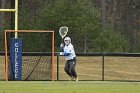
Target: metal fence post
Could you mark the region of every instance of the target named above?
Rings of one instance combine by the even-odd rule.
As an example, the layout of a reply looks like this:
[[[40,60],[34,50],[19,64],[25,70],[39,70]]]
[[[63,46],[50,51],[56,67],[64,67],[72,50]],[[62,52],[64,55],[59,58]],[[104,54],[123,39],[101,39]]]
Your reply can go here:
[[[105,54],[103,52],[102,54],[102,81],[104,81],[104,58]]]
[[[59,55],[57,55],[57,80],[59,80]]]

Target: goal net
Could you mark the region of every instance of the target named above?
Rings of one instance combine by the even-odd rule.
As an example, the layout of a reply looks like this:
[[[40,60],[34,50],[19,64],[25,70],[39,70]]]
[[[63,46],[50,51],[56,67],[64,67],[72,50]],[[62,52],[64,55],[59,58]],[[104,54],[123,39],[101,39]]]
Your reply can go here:
[[[5,58],[6,76],[6,80],[53,80],[54,78],[54,31],[48,31],[30,30],[17,30],[19,31],[10,30],[6,30],[5,33]],[[15,32],[18,33],[18,38],[14,38]]]

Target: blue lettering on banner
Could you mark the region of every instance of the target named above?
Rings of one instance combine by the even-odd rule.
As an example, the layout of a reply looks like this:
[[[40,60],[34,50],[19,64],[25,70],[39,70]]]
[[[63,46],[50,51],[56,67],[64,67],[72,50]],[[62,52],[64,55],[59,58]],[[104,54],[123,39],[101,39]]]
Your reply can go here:
[[[19,80],[23,79],[21,78],[22,72],[22,40],[20,38],[16,39],[15,38],[11,38],[10,51],[10,79],[13,80]]]

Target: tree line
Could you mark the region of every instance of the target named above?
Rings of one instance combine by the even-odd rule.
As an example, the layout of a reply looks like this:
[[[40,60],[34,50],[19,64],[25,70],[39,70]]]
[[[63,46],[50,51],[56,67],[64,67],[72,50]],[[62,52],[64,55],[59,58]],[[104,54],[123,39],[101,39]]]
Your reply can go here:
[[[136,28],[132,28],[132,24],[128,23],[133,19],[128,17],[133,16],[134,13],[137,17],[137,13],[134,12],[137,11],[137,3],[132,1],[133,0],[127,0],[127,2],[122,1],[118,2],[117,0],[20,0],[19,3],[19,29],[38,30],[54,30],[55,32],[55,50],[56,52],[60,50],[59,46],[61,42],[61,38],[58,31],[61,26],[68,26],[69,29],[68,36],[70,36],[74,45],[76,52],[139,52],[140,50],[139,42],[140,38],[135,38],[139,36],[137,25],[136,26],[135,24]],[[130,13],[125,14],[123,13],[127,8],[131,8],[131,2],[134,2],[133,6],[135,6],[135,11],[133,10],[127,11]],[[119,9],[121,8],[123,4],[124,9]],[[10,27],[11,26],[7,26],[7,28]],[[30,37],[35,37],[31,35]],[[40,36],[39,38],[44,38]],[[103,2],[103,1],[107,1],[108,2]],[[134,19],[138,19],[135,17]],[[38,44],[37,42],[34,44]]]

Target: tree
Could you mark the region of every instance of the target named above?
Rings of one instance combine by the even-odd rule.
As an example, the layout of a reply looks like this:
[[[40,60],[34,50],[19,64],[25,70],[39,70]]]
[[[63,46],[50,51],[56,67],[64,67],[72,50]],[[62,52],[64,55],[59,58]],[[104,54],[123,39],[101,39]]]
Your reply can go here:
[[[64,25],[69,27],[69,30],[68,35],[71,37],[73,42],[75,46],[77,46],[75,50],[78,51],[82,52],[86,52],[88,48],[93,46],[90,44],[98,35],[101,30],[100,28],[99,19],[97,15],[97,11],[93,5],[90,1],[91,0],[57,0],[52,4],[46,4],[45,8],[44,9],[43,7],[40,13],[40,19],[41,17],[40,24],[42,25],[43,29],[53,29],[55,32],[55,36],[56,40],[55,43],[58,47],[60,43],[60,35],[59,37],[58,31],[59,27],[63,26]]]
[[[0,31],[3,31],[5,27],[4,28],[5,20],[1,20],[4,19],[5,15],[5,13],[3,12],[1,12],[0,17],[1,23],[0,27]],[[1,3],[1,7],[0,8],[3,9],[5,8],[6,0],[2,0]]]
[[[95,46],[95,50],[93,51],[102,52],[127,52],[128,50],[128,44],[129,46],[128,40],[126,40],[124,36],[123,36],[119,33],[114,31],[111,27],[110,27],[105,30],[106,31],[101,32],[98,38],[96,38],[95,43],[96,41]]]
[[[5,28],[5,20],[2,19],[5,19],[5,13],[4,12],[0,12],[0,44],[1,42],[0,50],[2,50],[3,52],[4,48],[4,40],[3,42],[4,38],[4,33],[1,32],[4,32]],[[5,8],[6,0],[1,0],[0,5],[1,5],[0,8],[3,9]],[[3,47],[2,45],[3,43]]]

